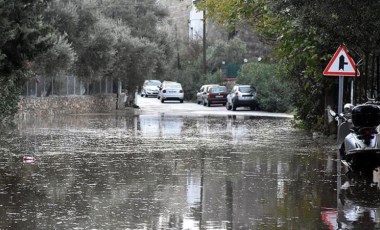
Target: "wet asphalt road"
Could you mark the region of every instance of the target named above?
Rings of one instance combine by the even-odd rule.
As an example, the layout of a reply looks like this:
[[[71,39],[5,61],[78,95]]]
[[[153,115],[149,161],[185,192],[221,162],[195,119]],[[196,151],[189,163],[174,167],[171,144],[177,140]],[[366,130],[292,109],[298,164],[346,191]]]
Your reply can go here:
[[[358,182],[342,192],[337,186],[337,178],[346,186],[344,175],[337,177],[334,141],[321,139],[313,141],[310,136],[292,127],[292,117],[285,114],[274,114],[257,111],[239,111],[231,112],[220,106],[206,107],[192,103],[169,102],[162,104],[156,99],[139,97],[137,103],[140,107],[140,111],[102,114],[71,115],[46,119],[29,119],[21,121],[16,126],[0,130],[0,229],[310,229],[337,229],[339,225],[351,230],[358,226],[370,226],[364,229],[374,229],[379,226],[376,183],[368,186]],[[23,161],[23,156],[30,154],[34,159]]]
[[[236,115],[245,116],[266,117],[289,118],[293,118],[293,116],[289,114],[281,113],[272,113],[261,111],[252,111],[247,107],[239,107],[236,111],[228,110],[220,104],[214,104],[209,107],[190,102],[181,103],[178,101],[166,101],[162,104],[158,99],[151,97],[147,98],[138,96],[136,98],[136,104],[140,106],[142,112],[147,113],[156,113],[175,114],[179,113],[189,115],[202,115],[231,116]]]

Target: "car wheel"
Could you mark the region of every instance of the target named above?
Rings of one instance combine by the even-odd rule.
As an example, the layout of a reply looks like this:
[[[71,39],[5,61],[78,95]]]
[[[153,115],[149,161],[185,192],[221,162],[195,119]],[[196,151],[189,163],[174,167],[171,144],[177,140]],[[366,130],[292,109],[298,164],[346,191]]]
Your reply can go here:
[[[148,96],[146,93],[145,95],[146,99]]]
[[[141,97],[144,97],[144,94],[141,94]]]
[[[163,99],[161,99],[161,103],[164,103],[165,100]]]
[[[253,111],[257,110],[256,109],[256,106],[252,106],[249,108]]]
[[[232,110],[235,111],[236,111],[237,106],[236,105],[235,103],[232,103]]]
[[[180,103],[183,103],[183,100],[180,100]]]
[[[227,110],[231,110],[232,109],[231,105],[227,102],[226,104],[226,108]]]

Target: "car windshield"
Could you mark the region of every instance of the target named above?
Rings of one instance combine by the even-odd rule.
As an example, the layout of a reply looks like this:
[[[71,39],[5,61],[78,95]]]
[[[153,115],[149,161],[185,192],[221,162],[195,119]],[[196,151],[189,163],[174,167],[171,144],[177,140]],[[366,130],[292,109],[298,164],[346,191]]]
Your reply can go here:
[[[226,92],[227,90],[225,86],[220,86],[216,87],[211,87],[210,90],[211,93],[219,93]]]
[[[148,86],[159,86],[160,84],[160,82],[150,81],[148,82],[147,82],[143,85]]]
[[[256,89],[254,87],[250,87],[246,86],[248,87],[239,87],[240,92],[243,93],[252,93],[256,92]]]

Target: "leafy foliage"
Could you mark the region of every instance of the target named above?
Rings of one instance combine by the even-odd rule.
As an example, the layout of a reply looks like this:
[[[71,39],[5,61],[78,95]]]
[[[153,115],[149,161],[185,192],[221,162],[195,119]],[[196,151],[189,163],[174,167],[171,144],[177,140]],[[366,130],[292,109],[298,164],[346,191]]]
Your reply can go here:
[[[246,58],[247,52],[247,48],[245,43],[238,38],[235,37],[227,42],[220,40],[218,40],[207,48],[207,62],[210,70],[214,72],[220,68],[223,62],[227,64],[239,64],[243,63],[244,59]]]
[[[49,1],[31,0],[26,3],[23,1],[4,0],[0,2],[0,21],[1,25],[0,30],[0,121],[13,116],[17,111],[17,105],[20,90],[24,82],[31,76],[31,64],[36,57],[52,46],[51,33],[51,29],[47,24],[43,23],[41,15],[46,8]]]
[[[238,76],[237,81],[238,84],[249,84],[253,86],[257,89],[257,96],[260,108],[265,111],[276,112],[287,112],[291,111],[292,107],[291,101],[292,91],[288,84],[281,81],[281,73],[278,68],[276,64],[256,63],[248,63],[243,66]]]
[[[356,61],[364,59],[364,71],[361,71],[365,77],[358,79],[356,83],[355,101],[359,103],[364,101],[360,99],[380,92],[379,76],[375,76],[376,68],[376,59],[380,54],[378,46],[380,21],[376,14],[380,9],[380,3],[376,1],[343,1],[339,2],[333,1],[292,0],[284,1],[258,0],[245,1],[233,0],[202,0],[199,4],[200,9],[207,9],[208,15],[233,30],[238,23],[250,23],[253,29],[260,33],[266,41],[275,47],[273,61],[277,62],[282,73],[280,82],[287,82],[294,89],[295,95],[292,99],[297,111],[296,117],[304,122],[304,127],[308,129],[319,129],[323,128],[324,109],[328,103],[332,104],[337,103],[329,101],[333,92],[329,89],[335,84],[334,80],[323,78],[322,73],[323,69],[340,43],[345,43],[349,49],[355,51],[350,53]]]
[[[51,76],[55,76],[62,72],[70,70],[72,66],[75,61],[76,57],[75,53],[71,45],[66,38],[67,37],[59,36],[52,39],[56,40],[52,47],[45,52],[37,56],[33,64],[33,68],[34,72],[40,75]]]
[[[71,1],[55,0],[47,14],[51,23],[62,33],[67,34],[68,40],[72,43],[77,56],[77,60],[74,64],[76,74],[83,80],[90,82],[106,76],[122,81],[125,87],[130,91],[132,96],[135,88],[139,85],[146,79],[153,78],[158,78],[167,71],[167,67],[172,59],[173,49],[171,39],[168,35],[158,30],[157,24],[167,15],[165,10],[159,7],[154,0],[132,1],[117,0]]]
[[[172,60],[173,52],[172,38],[158,29],[158,25],[167,14],[166,10],[159,7],[155,0],[130,1],[118,0],[95,0],[91,1],[71,0],[43,0],[19,1],[2,0],[0,4],[0,21],[2,25],[0,29],[0,68],[1,74],[0,83],[0,119],[5,116],[12,115],[17,111],[17,105],[20,89],[28,78],[40,75],[54,77],[69,71],[75,74],[83,80],[91,82],[107,76],[122,81],[131,92],[147,78],[157,78],[167,72],[169,64]]]
[[[232,32],[236,28],[238,24],[246,22],[253,23],[263,16],[263,15],[267,10],[266,4],[266,0],[249,0],[245,1],[239,0],[200,0],[196,6],[201,10],[207,10],[207,16],[218,22],[223,25]]]

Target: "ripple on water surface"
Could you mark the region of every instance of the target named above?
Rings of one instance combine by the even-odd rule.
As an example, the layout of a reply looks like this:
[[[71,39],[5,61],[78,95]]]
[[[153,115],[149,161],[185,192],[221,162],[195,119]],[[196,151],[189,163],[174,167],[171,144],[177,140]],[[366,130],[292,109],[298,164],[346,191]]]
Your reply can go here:
[[[89,116],[66,117],[55,120],[25,122],[12,134],[3,135],[0,151],[4,157],[0,162],[3,182],[0,187],[1,206],[5,211],[0,213],[0,229],[11,225],[17,228],[44,228],[48,226],[55,228],[78,229],[256,229],[265,226],[284,227],[310,223],[309,219],[296,219],[311,208],[300,205],[314,201],[312,196],[300,196],[297,191],[318,196],[320,190],[306,181],[322,181],[326,186],[326,175],[320,175],[324,170],[313,170],[317,168],[324,168],[324,147],[319,146],[306,135],[292,128],[290,119],[233,117],[197,117],[157,115],[125,116]],[[23,164],[17,159],[26,152],[35,154],[37,160],[32,164]],[[313,220],[319,220],[320,216],[313,216]]]

